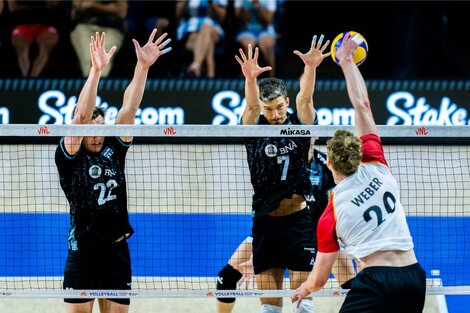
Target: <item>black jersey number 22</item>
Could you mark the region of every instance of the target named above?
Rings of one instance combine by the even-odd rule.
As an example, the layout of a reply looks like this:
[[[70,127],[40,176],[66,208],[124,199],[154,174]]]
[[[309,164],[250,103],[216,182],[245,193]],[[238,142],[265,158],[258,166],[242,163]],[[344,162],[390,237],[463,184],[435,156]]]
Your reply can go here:
[[[106,184],[102,183],[98,183],[94,185],[94,190],[99,190],[99,192],[98,205],[102,205],[109,201],[113,200],[117,198],[117,196],[112,193],[113,189],[117,187],[118,185],[116,181],[111,179],[112,180],[107,181]]]

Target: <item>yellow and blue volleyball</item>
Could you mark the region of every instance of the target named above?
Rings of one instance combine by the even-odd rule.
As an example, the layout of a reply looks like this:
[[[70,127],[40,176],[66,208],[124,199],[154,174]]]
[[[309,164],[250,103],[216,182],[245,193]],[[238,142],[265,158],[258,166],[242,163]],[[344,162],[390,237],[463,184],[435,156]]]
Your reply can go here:
[[[353,57],[354,61],[358,66],[364,62],[367,56],[368,52],[368,45],[365,39],[360,33],[352,31],[349,31],[350,36],[352,37],[357,34],[362,41],[358,46]],[[331,47],[331,56],[334,61],[338,64],[339,64],[339,60],[335,57],[335,53],[338,48],[339,48],[344,37],[348,32],[344,32],[336,36],[332,42]]]

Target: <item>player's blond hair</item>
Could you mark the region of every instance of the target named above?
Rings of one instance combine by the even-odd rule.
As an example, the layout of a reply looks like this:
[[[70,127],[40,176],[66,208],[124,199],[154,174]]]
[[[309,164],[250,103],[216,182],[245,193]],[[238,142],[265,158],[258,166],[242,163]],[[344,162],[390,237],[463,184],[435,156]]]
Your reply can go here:
[[[332,164],[334,170],[343,175],[349,176],[355,173],[362,159],[362,143],[360,139],[355,136],[350,132],[343,130],[337,130],[333,137],[327,141],[327,154],[329,159]]]

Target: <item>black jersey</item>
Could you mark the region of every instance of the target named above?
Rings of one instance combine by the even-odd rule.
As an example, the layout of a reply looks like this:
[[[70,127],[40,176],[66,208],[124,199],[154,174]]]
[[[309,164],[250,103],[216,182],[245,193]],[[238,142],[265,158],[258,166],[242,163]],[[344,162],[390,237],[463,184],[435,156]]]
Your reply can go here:
[[[75,155],[71,155],[66,151],[63,137],[56,150],[55,159],[59,174],[61,186],[70,205],[70,226],[68,240],[70,250],[74,251],[93,248],[103,244],[110,243],[123,236],[131,236],[134,232],[129,222],[127,207],[127,197],[125,173],[125,158],[130,144],[122,142],[119,137],[106,137],[102,149],[99,153],[92,153],[82,147]]]
[[[314,148],[313,158],[311,159],[307,169],[310,181],[312,185],[313,191],[313,197],[309,203],[310,208],[312,211],[313,221],[315,226],[315,230],[319,219],[324,211],[327,205],[329,198],[328,191],[335,186],[335,183],[331,172],[327,166],[327,159],[326,154]]]
[[[247,152],[247,159],[250,171],[251,180],[254,190],[252,216],[258,216],[263,215],[275,210],[278,206],[281,200],[292,197],[294,193],[301,195],[308,200],[312,195],[312,189],[307,172],[308,154],[310,143],[310,138],[304,137],[254,137],[252,138],[245,138],[245,144]],[[293,114],[287,113],[287,118],[283,125],[301,125],[296,113]],[[262,114],[259,119],[258,124],[270,124]]]

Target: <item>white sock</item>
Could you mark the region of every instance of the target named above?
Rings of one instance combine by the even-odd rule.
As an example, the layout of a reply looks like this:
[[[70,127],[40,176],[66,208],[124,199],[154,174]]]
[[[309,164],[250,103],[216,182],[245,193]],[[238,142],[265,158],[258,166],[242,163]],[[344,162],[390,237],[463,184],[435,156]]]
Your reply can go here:
[[[297,301],[292,303],[292,312],[295,313],[312,313],[314,312],[313,301],[309,299],[303,299],[301,302],[299,307],[297,309]]]
[[[262,304],[261,307],[261,313],[282,313],[282,307],[280,307],[272,305],[266,304]]]

